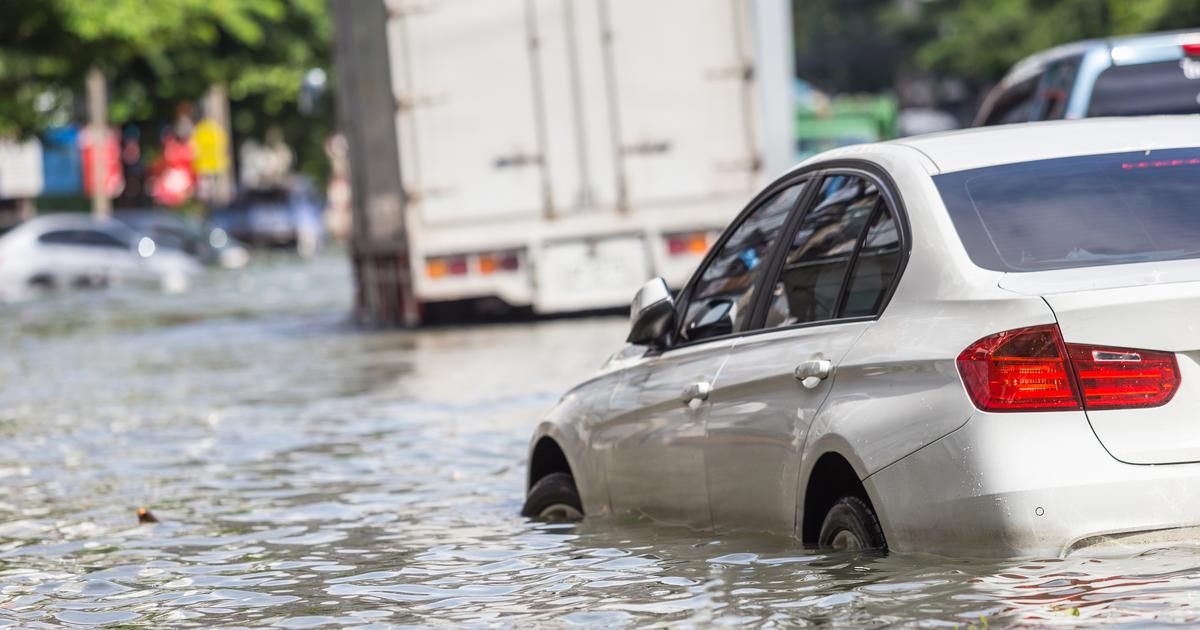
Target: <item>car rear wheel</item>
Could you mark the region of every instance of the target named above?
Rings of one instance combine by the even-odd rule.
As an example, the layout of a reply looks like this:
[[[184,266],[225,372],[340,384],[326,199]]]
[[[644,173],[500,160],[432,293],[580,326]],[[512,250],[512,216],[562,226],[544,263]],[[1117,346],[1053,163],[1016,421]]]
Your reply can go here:
[[[838,551],[852,552],[868,550],[886,550],[886,543],[877,516],[869,504],[858,496],[846,496],[838,500],[825,516],[818,540],[820,548]]]
[[[530,489],[521,512],[523,516],[536,518],[538,520],[553,522],[571,522],[583,520],[582,502],[572,476],[568,473],[554,472],[541,478]]]

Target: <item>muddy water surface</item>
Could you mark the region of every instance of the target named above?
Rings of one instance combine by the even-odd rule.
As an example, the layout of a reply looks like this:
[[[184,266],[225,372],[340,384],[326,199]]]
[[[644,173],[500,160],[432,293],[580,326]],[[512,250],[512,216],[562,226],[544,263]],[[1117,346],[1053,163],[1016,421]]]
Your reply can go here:
[[[626,332],[620,319],[595,319],[422,332],[363,332],[348,325],[349,275],[343,260],[331,255],[313,262],[278,260],[257,263],[245,272],[212,273],[183,295],[124,289],[0,306],[0,626],[40,627],[107,624],[141,626],[430,627],[816,625],[1027,626],[1200,621],[1200,548],[1164,549],[1123,558],[993,562],[904,555],[861,557],[815,554],[778,539],[718,536],[627,521],[553,527],[519,518],[526,442],[533,425],[564,389],[596,368]],[[147,505],[162,522],[138,526],[135,509]]]

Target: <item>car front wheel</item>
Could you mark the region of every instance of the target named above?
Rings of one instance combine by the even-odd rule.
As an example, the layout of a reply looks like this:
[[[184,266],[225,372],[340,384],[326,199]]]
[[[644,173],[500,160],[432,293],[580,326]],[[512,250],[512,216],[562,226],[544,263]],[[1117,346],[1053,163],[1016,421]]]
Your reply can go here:
[[[886,550],[886,544],[878,518],[869,504],[858,496],[846,496],[838,500],[829,511],[824,520],[818,540],[819,547],[836,551],[853,552],[868,550]]]
[[[521,512],[523,516],[536,518],[538,520],[554,522],[571,522],[583,520],[582,502],[572,476],[568,473],[557,472],[548,474],[540,479],[531,487]]]

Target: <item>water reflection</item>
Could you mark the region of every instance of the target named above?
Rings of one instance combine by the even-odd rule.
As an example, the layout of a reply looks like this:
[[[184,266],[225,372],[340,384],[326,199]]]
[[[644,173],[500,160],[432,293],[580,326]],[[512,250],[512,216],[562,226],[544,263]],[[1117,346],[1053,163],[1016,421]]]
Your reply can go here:
[[[1200,553],[1188,547],[1121,558],[988,562],[910,555],[850,557],[811,553],[777,538],[714,535],[661,527],[626,518],[570,525],[535,525],[518,517],[526,441],[533,423],[568,385],[593,369],[620,340],[625,323],[606,319],[412,333],[357,331],[345,325],[349,274],[338,259],[302,266],[283,261],[201,279],[201,287],[183,297],[118,291],[0,307],[0,484],[0,626],[34,627],[99,624],[332,626],[389,627],[408,625],[523,626],[533,623],[592,627],[831,624],[844,626],[1014,624],[1034,626],[1156,621],[1196,623]],[[137,526],[134,509],[149,505],[163,522]]]

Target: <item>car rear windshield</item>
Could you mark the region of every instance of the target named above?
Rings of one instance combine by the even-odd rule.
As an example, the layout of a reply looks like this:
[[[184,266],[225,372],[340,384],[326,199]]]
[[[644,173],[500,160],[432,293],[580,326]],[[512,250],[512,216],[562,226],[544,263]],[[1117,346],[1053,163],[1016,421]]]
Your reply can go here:
[[[1186,58],[1182,60],[1109,67],[1098,76],[1088,107],[1087,117],[1148,115],[1157,114],[1184,114],[1200,112],[1200,61]]]
[[[1147,151],[1054,159],[974,169],[935,176],[934,180],[960,237],[974,263],[986,269],[1020,272],[1200,257],[1200,148]]]

